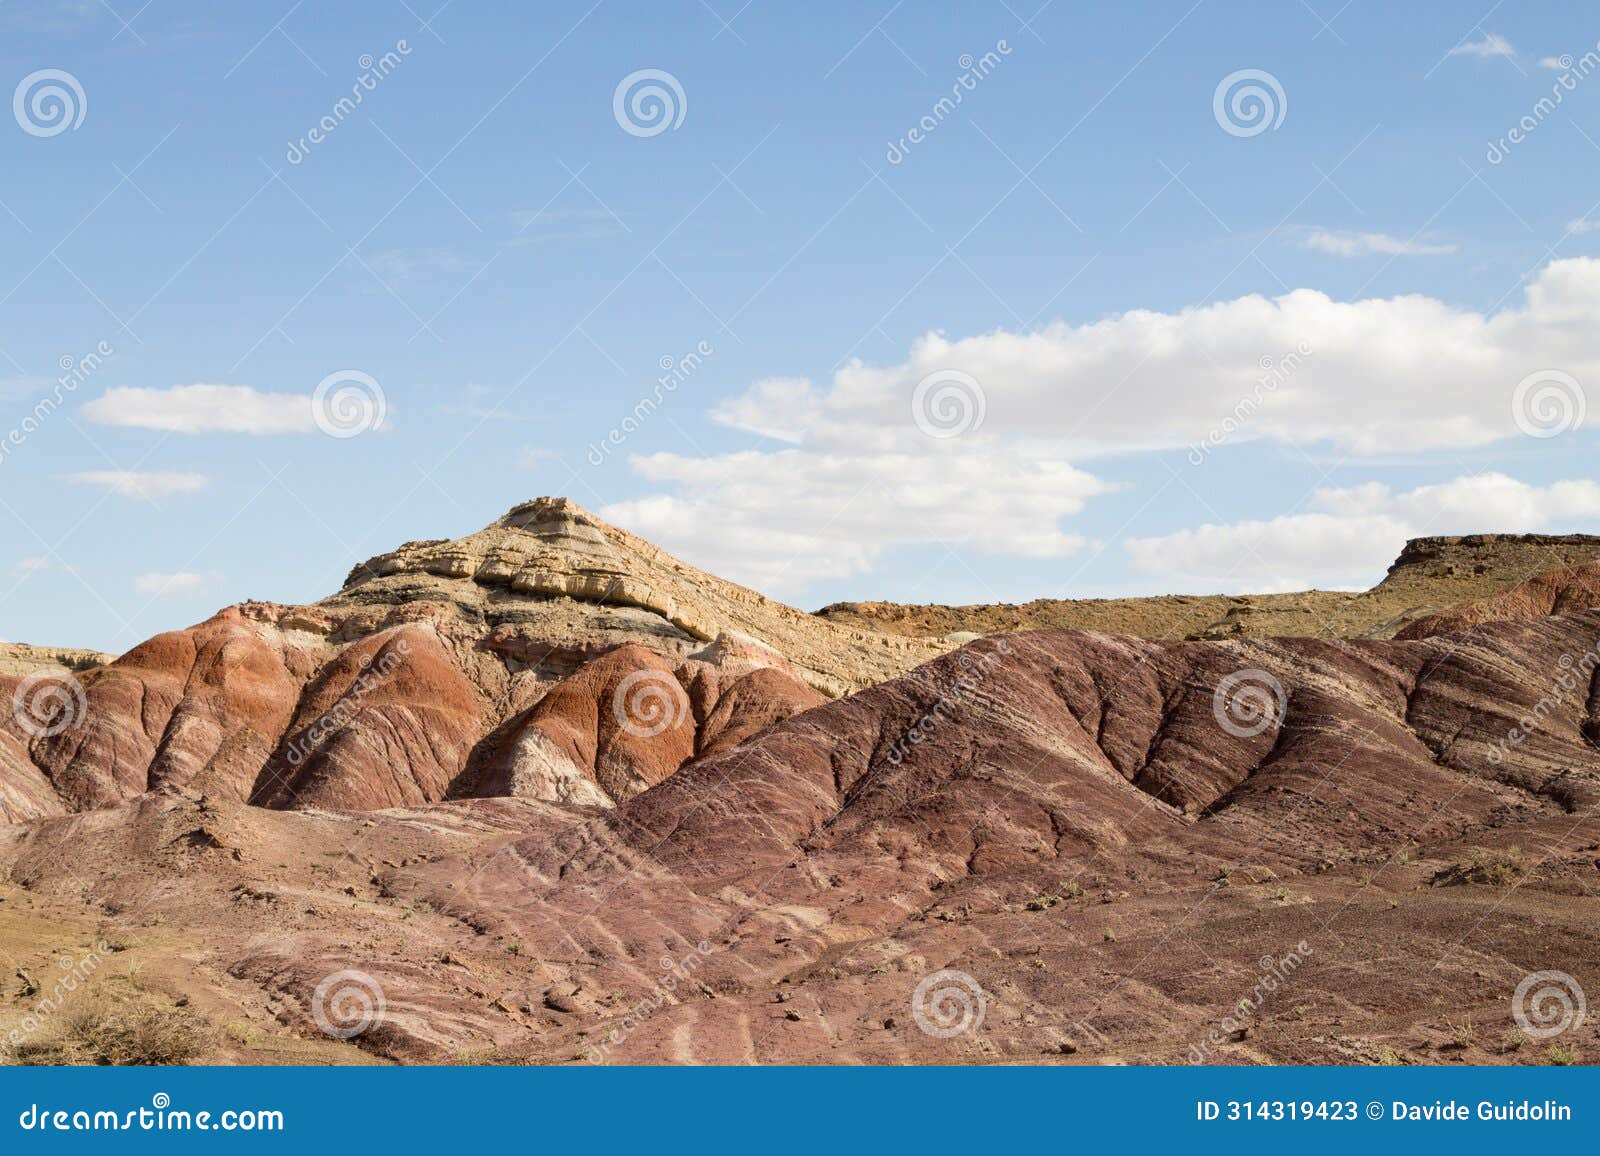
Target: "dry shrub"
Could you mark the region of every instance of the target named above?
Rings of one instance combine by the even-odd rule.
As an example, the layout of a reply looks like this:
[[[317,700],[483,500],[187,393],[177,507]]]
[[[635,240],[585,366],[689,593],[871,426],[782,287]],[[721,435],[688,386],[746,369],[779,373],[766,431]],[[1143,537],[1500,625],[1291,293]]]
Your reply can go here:
[[[11,1055],[15,1062],[33,1065],[177,1066],[194,1063],[210,1049],[212,1035],[206,1022],[184,1009],[164,1009],[141,1004],[114,1005],[103,1002],[91,1002],[62,1013],[45,1036],[18,1044]]]

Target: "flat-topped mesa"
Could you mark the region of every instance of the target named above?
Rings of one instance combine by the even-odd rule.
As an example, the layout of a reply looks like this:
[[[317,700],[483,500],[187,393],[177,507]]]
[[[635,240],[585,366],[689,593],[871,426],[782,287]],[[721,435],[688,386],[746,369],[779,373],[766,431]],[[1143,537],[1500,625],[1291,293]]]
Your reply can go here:
[[[1483,533],[1457,536],[1432,536],[1409,539],[1376,590],[1413,574],[1429,579],[1495,573],[1505,586],[1526,579],[1538,573],[1600,559],[1600,535]]]
[[[835,623],[914,636],[935,636],[958,643],[970,632],[989,634],[1044,628],[1092,630],[1137,637],[1212,640],[1252,637],[1390,638],[1415,620],[1496,595],[1547,571],[1600,560],[1600,535],[1483,533],[1451,537],[1424,537],[1408,541],[1380,583],[1365,591],[1315,590],[1266,594],[1214,594],[1066,600],[1042,599],[1015,605],[922,606],[880,602],[835,603],[818,610],[818,616]]]
[[[331,608],[430,601],[453,603],[481,614],[494,627],[511,622],[513,630],[551,640],[557,619],[562,640],[593,646],[610,634],[638,634],[642,623],[619,616],[640,610],[661,620],[651,632],[659,646],[684,653],[727,632],[755,637],[792,660],[809,684],[834,697],[884,680],[948,649],[924,640],[895,637],[831,623],[690,566],[648,542],[603,521],[567,498],[543,497],[520,504],[485,529],[459,539],[411,542],[355,567],[339,593],[320,604]]]

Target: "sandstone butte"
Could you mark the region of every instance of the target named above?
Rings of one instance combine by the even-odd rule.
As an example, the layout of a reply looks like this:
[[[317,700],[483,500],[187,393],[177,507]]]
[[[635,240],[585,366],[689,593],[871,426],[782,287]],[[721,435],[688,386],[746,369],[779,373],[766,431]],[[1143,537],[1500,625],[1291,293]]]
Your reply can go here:
[[[356,567],[340,592],[310,607],[247,603],[119,656],[11,652],[0,693],[76,668],[84,705],[76,724],[43,737],[10,720],[0,736],[0,945],[30,977],[97,939],[112,944],[104,994],[249,1029],[216,1034],[209,1058],[225,1062],[1089,1062],[1542,1062],[1530,1041],[1513,1039],[1509,995],[1528,972],[1556,970],[1600,984],[1593,895],[1600,886],[1600,617],[1594,539],[1432,539],[1408,548],[1355,637],[1250,637],[1248,627],[1194,640],[1038,628],[971,640],[890,635],[805,614],[695,570],[562,500],[539,499],[460,541],[413,543]],[[383,995],[384,1012],[348,1040],[327,1035],[317,990],[331,976],[354,972]],[[923,980],[952,969],[980,1017],[948,1036],[921,1030]],[[1265,971],[1288,990],[1235,1018]],[[25,997],[0,998],[0,1029],[19,1021]],[[1583,1052],[1600,1046],[1594,1021],[1567,1041]]]

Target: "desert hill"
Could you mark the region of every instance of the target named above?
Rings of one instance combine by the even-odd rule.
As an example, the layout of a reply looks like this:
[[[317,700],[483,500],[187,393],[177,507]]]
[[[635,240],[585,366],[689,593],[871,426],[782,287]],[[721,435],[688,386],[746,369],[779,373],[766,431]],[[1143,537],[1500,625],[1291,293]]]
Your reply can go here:
[[[1547,1046],[1517,1026],[1513,993],[1535,971],[1600,987],[1594,932],[1600,865],[1600,616],[1592,561],[1524,575],[1544,558],[1590,557],[1597,538],[1422,539],[1343,620],[1358,637],[1250,637],[1257,615],[1211,620],[1196,641],[1066,629],[1000,632],[959,647],[809,616],[690,567],[559,499],[540,499],[457,542],[413,543],[356,567],[342,590],[310,607],[247,602],[116,657],[26,652],[0,674],[0,692],[25,706],[0,722],[0,944],[18,979],[0,990],[0,1026],[17,1061],[125,1063],[148,1031],[170,1057],[249,1062],[1498,1062],[1546,1062]],[[92,994],[55,1020],[39,1011],[49,979],[93,958]],[[1600,1020],[1563,1035],[1561,1057],[1600,1058]]]
[[[1600,708],[1592,686],[1567,697],[1525,741],[1506,744],[1564,656],[1600,648],[1600,613],[1593,611],[1411,642],[1293,640],[1165,643],[1067,631],[987,639],[867,691],[799,713],[608,808],[514,798],[480,798],[366,812],[233,807],[175,788],[121,806],[0,828],[0,863],[13,885],[0,912],[0,940],[31,976],[45,971],[50,937],[102,935],[150,975],[126,997],[169,1007],[178,999],[249,1027],[220,1045],[234,1058],[305,1054],[328,1029],[319,993],[331,977],[354,976],[383,1006],[348,1046],[390,1059],[513,1062],[1182,1062],[1196,1057],[1217,1062],[1542,1062],[1543,1051],[1511,1024],[1511,990],[1536,969],[1595,976],[1593,889],[1600,849],[1600,764],[1590,739]],[[984,1013],[947,1037],[919,1026],[933,1014],[919,992],[930,975]],[[1241,1013],[1264,972],[1287,990]],[[1588,1054],[1600,1040],[1592,1023],[1563,1042]]]
[[[321,806],[361,809],[413,805],[483,792],[606,805],[652,784],[687,761],[817,702],[892,677],[949,647],[830,623],[694,569],[559,498],[521,504],[485,530],[455,542],[412,543],[356,567],[342,591],[312,606],[241,603],[193,627],[156,636],[117,658],[20,648],[0,674],[0,692],[24,705],[0,721],[0,816],[15,820],[112,805],[157,788],[192,788],[223,799],[274,807]]]

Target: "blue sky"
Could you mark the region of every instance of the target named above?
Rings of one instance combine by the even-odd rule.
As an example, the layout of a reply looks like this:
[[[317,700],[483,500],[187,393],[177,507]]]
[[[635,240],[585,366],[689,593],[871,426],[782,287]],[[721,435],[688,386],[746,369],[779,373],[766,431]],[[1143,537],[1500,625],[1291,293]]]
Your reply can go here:
[[[1089,11],[1062,3],[468,3],[216,6],[165,1],[52,4],[13,1],[0,8],[0,72],[17,97],[0,133],[0,527],[0,638],[118,649],[244,598],[305,602],[335,590],[352,564],[405,540],[469,533],[531,495],[563,493],[698,564],[808,607],[847,597],[947,602],[1369,584],[1408,534],[1596,528],[1600,292],[1600,55],[1600,17],[1586,4],[1454,5],[1150,3]],[[384,404],[339,416],[311,400],[326,387]]]

